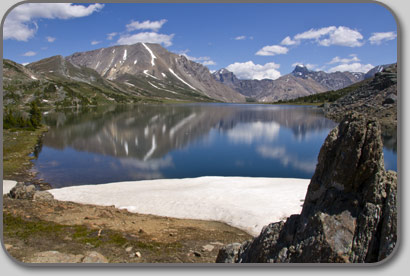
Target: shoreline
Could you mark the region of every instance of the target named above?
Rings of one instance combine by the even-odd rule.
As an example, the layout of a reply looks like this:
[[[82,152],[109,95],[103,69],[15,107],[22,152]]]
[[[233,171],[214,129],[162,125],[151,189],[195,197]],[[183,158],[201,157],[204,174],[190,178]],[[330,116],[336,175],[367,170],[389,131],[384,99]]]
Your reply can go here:
[[[195,178],[149,180],[119,182],[91,185],[74,186],[47,190],[54,196],[55,200],[102,206],[114,206],[118,209],[124,209],[131,213],[143,214],[184,219],[195,219],[207,221],[218,221],[247,232],[253,236],[257,236],[265,225],[285,219],[293,214],[299,214],[311,179],[238,177],[227,177],[207,176]]]

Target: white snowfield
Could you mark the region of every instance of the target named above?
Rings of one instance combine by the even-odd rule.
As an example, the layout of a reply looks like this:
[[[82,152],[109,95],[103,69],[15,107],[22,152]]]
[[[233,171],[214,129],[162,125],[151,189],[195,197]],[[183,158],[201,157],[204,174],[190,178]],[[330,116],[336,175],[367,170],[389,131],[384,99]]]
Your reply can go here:
[[[17,182],[12,180],[3,180],[3,195],[8,194],[13,187],[17,184]]]
[[[111,183],[95,185],[75,186],[49,190],[57,200],[106,206],[114,205],[115,207],[137,213],[182,218],[219,221],[241,229],[257,237],[264,225],[282,220],[291,215],[300,213],[310,179],[280,178],[227,177],[200,177],[198,178],[149,180]]]

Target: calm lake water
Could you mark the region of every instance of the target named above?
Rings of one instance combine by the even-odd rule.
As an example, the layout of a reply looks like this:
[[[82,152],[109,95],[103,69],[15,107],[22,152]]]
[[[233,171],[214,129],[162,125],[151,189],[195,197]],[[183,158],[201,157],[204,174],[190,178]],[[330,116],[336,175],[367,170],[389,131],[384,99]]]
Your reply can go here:
[[[182,105],[159,105],[117,106],[46,114],[45,119],[52,129],[44,136],[42,148],[36,154],[38,158],[34,163],[34,169],[38,171],[38,178],[42,178],[54,187],[103,183],[132,180],[210,176],[290,177],[295,178],[311,178],[314,172],[320,148],[329,132],[337,124],[324,117],[320,110],[314,107],[295,106],[247,105],[221,104],[186,104]],[[385,151],[385,164],[387,168],[397,170],[397,159],[394,141],[389,137]]]

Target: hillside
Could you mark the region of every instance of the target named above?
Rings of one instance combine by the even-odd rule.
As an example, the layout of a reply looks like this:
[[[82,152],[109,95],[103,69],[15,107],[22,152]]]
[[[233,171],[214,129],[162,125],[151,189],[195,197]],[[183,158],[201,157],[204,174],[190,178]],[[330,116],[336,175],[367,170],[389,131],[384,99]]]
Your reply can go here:
[[[335,101],[326,108],[325,111],[326,116],[335,120],[340,121],[344,115],[350,112],[355,111],[367,116],[379,118],[382,128],[382,132],[396,132],[397,126],[397,64],[394,64],[375,74],[375,76],[367,81],[361,83],[353,88],[351,92]]]

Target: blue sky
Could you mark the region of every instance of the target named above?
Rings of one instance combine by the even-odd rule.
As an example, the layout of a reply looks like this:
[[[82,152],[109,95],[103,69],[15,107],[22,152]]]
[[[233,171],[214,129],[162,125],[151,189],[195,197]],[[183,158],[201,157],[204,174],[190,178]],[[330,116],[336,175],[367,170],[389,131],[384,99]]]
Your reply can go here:
[[[292,71],[296,63],[303,63],[313,70],[336,71],[366,71],[376,65],[397,62],[397,27],[393,16],[383,7],[375,3],[356,4],[276,4],[148,4],[35,4],[31,3],[18,6],[6,18],[3,30],[4,57],[20,63],[27,63],[55,55],[67,56],[75,52],[84,51],[121,44],[132,44],[138,42],[153,42],[160,43],[171,52],[187,55],[192,60],[203,63],[211,70],[227,68],[241,78],[276,78]]]

